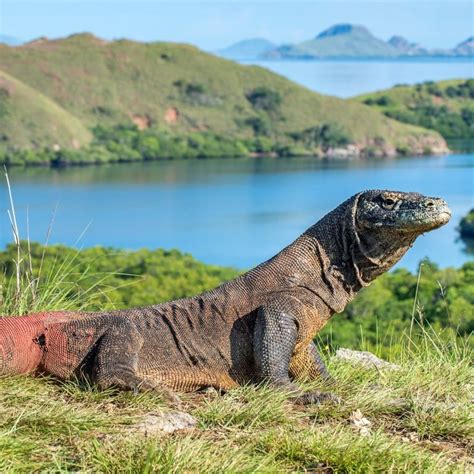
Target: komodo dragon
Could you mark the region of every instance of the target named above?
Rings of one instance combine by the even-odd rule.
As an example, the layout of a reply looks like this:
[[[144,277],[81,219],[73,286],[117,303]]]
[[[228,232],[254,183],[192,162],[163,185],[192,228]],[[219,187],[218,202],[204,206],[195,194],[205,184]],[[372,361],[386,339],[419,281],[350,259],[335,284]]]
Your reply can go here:
[[[443,200],[412,193],[372,190],[355,194],[324,217],[274,257],[246,273],[212,290],[196,296],[142,308],[91,313],[57,312],[33,314],[28,316],[0,318],[0,374],[48,374],[62,379],[85,377],[103,388],[112,387],[135,390],[155,390],[173,396],[174,391],[192,391],[207,387],[229,390],[242,384],[264,381],[286,390],[299,403],[317,403],[327,396],[322,392],[303,392],[294,381],[328,376],[327,371],[312,340],[333,314],[341,312],[360,290],[399,261],[420,234],[442,226],[450,220],[451,212]]]

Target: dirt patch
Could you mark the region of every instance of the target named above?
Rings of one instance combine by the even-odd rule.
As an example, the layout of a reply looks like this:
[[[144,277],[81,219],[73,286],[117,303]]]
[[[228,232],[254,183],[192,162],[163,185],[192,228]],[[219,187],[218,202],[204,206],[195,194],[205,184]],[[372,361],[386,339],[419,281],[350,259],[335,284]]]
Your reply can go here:
[[[432,100],[433,104],[437,105],[441,105],[445,102],[444,101],[442,97],[434,96],[433,95]]]
[[[139,130],[144,130],[150,128],[152,121],[151,117],[147,115],[140,115],[136,114],[132,116],[132,122],[137,126]]]
[[[171,124],[177,123],[179,119],[180,114],[177,108],[173,107],[169,107],[165,112],[164,119],[166,123]]]

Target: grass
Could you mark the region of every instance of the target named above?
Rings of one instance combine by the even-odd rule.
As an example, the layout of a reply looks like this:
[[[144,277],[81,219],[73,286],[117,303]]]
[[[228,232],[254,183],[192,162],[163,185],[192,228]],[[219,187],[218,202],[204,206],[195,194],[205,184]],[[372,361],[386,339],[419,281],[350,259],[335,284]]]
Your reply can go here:
[[[57,147],[76,148],[91,141],[92,134],[82,122],[72,114],[68,112],[52,100],[33,88],[23,83],[19,80],[0,70],[0,128],[3,142],[7,139],[8,145],[22,148],[35,147],[47,142],[51,147]]]
[[[145,438],[129,428],[148,413],[170,409],[154,394],[133,395],[129,393],[103,392],[71,382],[61,384],[53,380],[20,377],[0,378],[0,471],[63,471],[68,470],[112,472],[239,472],[270,471],[289,472],[302,471],[325,472],[467,472],[472,466],[472,437],[474,433],[472,414],[473,373],[469,353],[456,353],[445,347],[426,346],[405,354],[400,370],[384,373],[332,361],[329,366],[337,381],[333,389],[344,400],[338,405],[329,404],[313,407],[298,407],[287,401],[280,393],[265,387],[243,387],[225,394],[183,394],[183,409],[197,417],[199,425],[195,430],[157,438]],[[351,422],[351,414],[358,409],[371,423],[370,432],[363,436]]]
[[[445,146],[442,138],[434,132],[391,120],[378,111],[359,103],[321,95],[313,92],[261,67],[241,65],[203,52],[192,46],[168,43],[141,43],[125,40],[105,42],[87,33],[57,40],[46,40],[17,47],[0,46],[0,62],[4,71],[50,99],[90,128],[98,124],[109,126],[138,120],[154,128],[183,133],[194,131],[207,131],[233,138],[249,138],[253,136],[252,128],[246,124],[250,120],[258,118],[268,123],[269,135],[282,140],[288,132],[297,132],[324,124],[338,125],[351,141],[361,147],[374,146],[393,148],[405,147],[422,152],[425,142]],[[252,106],[247,97],[252,91],[262,87],[269,88],[282,98],[278,110],[268,113]],[[185,85],[185,90],[191,89],[196,92],[189,97],[177,84]],[[16,138],[13,132],[9,139],[14,145]],[[171,109],[176,120],[169,121]],[[41,145],[51,145],[50,141],[45,139]],[[7,141],[2,146],[9,146]]]

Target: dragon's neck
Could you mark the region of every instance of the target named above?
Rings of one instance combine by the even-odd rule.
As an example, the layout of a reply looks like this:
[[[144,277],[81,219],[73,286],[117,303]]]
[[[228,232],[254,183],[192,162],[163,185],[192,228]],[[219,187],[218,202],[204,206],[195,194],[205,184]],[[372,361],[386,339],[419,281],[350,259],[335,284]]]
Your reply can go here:
[[[377,234],[362,235],[356,224],[356,214],[358,199],[358,194],[343,203],[311,227],[292,243],[272,258],[239,277],[208,293],[208,296],[224,302],[226,309],[230,308],[238,315],[244,314],[266,302],[271,295],[304,287],[317,296],[334,312],[341,312],[363,286],[367,286],[372,280],[392,267],[404,254],[412,242],[406,242],[401,239],[382,238]]]

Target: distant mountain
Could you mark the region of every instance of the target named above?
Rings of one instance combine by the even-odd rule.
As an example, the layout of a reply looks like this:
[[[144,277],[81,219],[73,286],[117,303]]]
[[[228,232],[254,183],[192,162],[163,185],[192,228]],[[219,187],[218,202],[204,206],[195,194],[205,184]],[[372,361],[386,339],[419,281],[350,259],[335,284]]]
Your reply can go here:
[[[8,35],[4,35],[0,34],[0,43],[6,44],[10,46],[14,46],[19,45],[23,43],[23,41],[19,39]]]
[[[456,46],[453,51],[455,55],[460,56],[473,56],[474,54],[474,36],[471,36]]]
[[[389,57],[398,55],[397,49],[384,41],[373,36],[368,29],[363,26],[347,24],[339,24],[331,27],[318,34],[314,39],[294,45],[287,45],[276,49],[266,54],[267,57],[274,58],[282,57],[287,58],[312,58],[335,57]]]
[[[387,43],[395,49],[400,55],[415,56],[419,56],[428,55],[428,50],[419,45],[420,44],[410,42],[405,38],[399,35],[395,35],[390,38]]]
[[[219,55],[233,59],[247,59],[261,56],[277,47],[277,45],[263,38],[254,38],[252,39],[242,40],[218,52]]]
[[[470,37],[452,49],[428,49],[399,35],[394,35],[387,41],[377,38],[365,27],[361,25],[345,24],[335,24],[312,39],[296,44],[287,44],[276,46],[266,39],[258,38],[241,41],[219,51],[219,55],[232,59],[306,59],[329,58],[381,58],[445,56],[449,57],[466,56],[474,56],[474,37]]]

